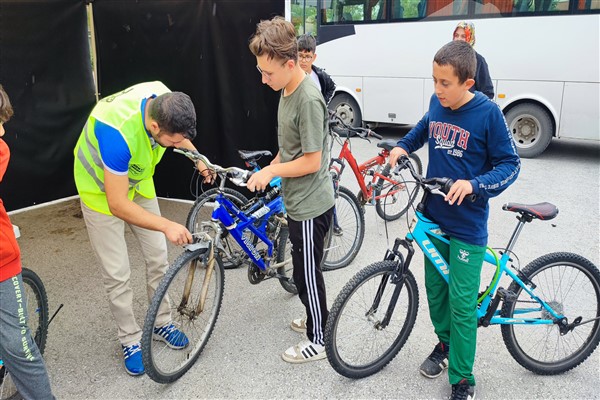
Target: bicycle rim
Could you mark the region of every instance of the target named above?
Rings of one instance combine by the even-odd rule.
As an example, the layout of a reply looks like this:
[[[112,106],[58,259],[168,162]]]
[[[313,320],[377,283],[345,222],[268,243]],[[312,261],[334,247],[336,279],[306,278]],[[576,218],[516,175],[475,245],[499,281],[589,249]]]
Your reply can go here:
[[[204,258],[206,249],[192,251],[186,251],[174,262],[161,282],[153,298],[145,321],[142,339],[142,351],[145,369],[149,377],[158,383],[169,383],[178,379],[193,366],[209,339],[218,317],[222,301],[224,286],[224,271],[221,261],[216,256],[212,272],[207,279],[207,268]],[[159,313],[170,312],[170,320],[180,331],[186,335],[189,341],[188,345],[182,349],[171,349],[165,342],[153,339],[153,331]],[[200,313],[196,314],[203,287],[207,290],[204,307]],[[187,301],[184,300],[186,283],[192,281]]]
[[[330,311],[325,332],[325,346],[329,362],[336,371],[342,375],[354,379],[367,377],[381,370],[395,357],[407,340],[415,323],[418,307],[418,289],[412,273],[407,272],[404,283],[389,323],[384,329],[380,325],[386,312],[396,285],[390,282],[390,278],[396,262],[382,261],[371,265],[360,271],[348,282],[337,297]],[[378,295],[381,299],[377,308],[373,310],[374,302]]]
[[[567,317],[569,323],[573,323],[576,317],[581,316],[583,322],[600,316],[600,272],[589,260],[571,253],[553,253],[541,257],[530,263],[522,272],[536,285],[535,294],[543,300],[556,312]],[[502,325],[501,329],[505,345],[515,360],[527,369],[535,373],[546,375],[562,373],[577,366],[592,354],[600,340],[600,320],[577,326],[571,331],[565,334],[561,334],[557,325]],[[552,319],[550,313],[540,307],[517,283],[512,283],[509,289],[517,295],[517,301],[503,305],[502,315],[506,317]],[[533,310],[528,313],[518,313],[524,309]]]
[[[42,354],[44,350],[47,336],[48,314],[48,304],[46,291],[39,277],[32,271],[24,268],[22,272],[22,277],[24,288],[24,295],[27,305],[27,324],[37,346]],[[16,387],[6,367],[4,365],[0,370],[0,400],[11,399],[15,399],[19,397]]]
[[[390,179],[396,183],[387,182],[383,185],[382,189],[374,195],[378,196],[382,195],[385,196],[376,202],[376,212],[381,218],[387,221],[392,221],[396,220],[406,213],[417,197],[421,187],[415,182],[409,171],[406,169],[390,175]],[[422,165],[420,159],[414,153],[409,156],[418,173],[422,173]]]
[[[364,238],[365,228],[364,215],[356,197],[351,191],[344,187],[340,186],[338,194],[336,198],[334,214],[334,218],[330,232],[327,236],[325,242],[326,246],[324,260],[322,269],[325,271],[332,270],[344,267],[348,265],[353,261],[361,247]]]

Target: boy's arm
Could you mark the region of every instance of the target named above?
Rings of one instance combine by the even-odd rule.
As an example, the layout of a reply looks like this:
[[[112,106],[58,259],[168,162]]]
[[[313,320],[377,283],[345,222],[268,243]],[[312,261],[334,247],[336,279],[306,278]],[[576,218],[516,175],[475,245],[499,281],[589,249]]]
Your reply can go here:
[[[502,113],[499,108],[495,108],[493,113],[490,118],[490,122],[489,129],[487,133],[487,148],[488,158],[493,168],[485,174],[476,177],[469,181],[473,187],[473,193],[480,197],[487,198],[495,197],[501,193],[510,185],[515,181],[520,171],[520,159],[518,155],[510,132],[508,129]]]

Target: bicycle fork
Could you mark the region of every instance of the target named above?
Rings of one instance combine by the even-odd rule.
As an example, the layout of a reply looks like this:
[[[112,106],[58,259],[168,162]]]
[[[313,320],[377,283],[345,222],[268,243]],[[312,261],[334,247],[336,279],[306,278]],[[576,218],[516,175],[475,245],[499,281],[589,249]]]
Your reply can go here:
[[[388,326],[404,283],[406,271],[408,271],[409,266],[415,251],[411,243],[407,240],[398,238],[396,239],[392,250],[387,250],[384,260],[389,261],[395,261],[396,265],[391,276],[385,275],[383,276],[371,307],[366,314],[367,319],[372,322],[377,330],[383,330]],[[378,321],[374,316],[377,312],[384,292],[387,286],[389,280],[395,287],[385,314],[382,320]],[[406,260],[398,248],[402,245],[407,251]]]
[[[178,308],[179,312],[193,319],[203,312],[207,295],[209,289],[210,281],[214,268],[215,257],[214,256],[214,247],[210,235],[206,232],[202,232],[201,241],[208,244],[208,254],[204,253],[204,257],[206,257],[206,270],[198,303],[195,309],[190,311],[187,307],[193,285],[196,270],[198,267],[199,257],[192,260],[185,283],[181,302]]]

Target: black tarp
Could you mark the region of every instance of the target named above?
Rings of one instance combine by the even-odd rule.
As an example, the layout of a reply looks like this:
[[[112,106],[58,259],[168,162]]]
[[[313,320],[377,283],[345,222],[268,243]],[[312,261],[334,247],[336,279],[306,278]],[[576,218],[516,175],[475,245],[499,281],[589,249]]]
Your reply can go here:
[[[10,97],[16,115],[5,125],[6,133],[3,138],[11,148],[11,160],[6,174],[0,186],[0,196],[9,210],[57,199],[76,194],[72,173],[74,143],[95,101],[88,42],[85,2],[72,0],[49,0],[39,1],[17,0],[0,0],[0,81]]]
[[[278,94],[262,84],[254,58],[248,49],[248,40],[260,20],[283,14],[284,1],[204,0],[96,0],[92,2],[96,38],[100,98],[142,81],[161,80],[172,90],[182,91],[190,95],[196,107],[198,135],[195,145],[214,162],[223,165],[241,165],[236,149],[268,149],[276,152],[276,111]],[[11,148],[12,157],[8,172],[0,186],[0,194],[9,210],[76,194],[72,176],[72,150],[86,118],[94,103],[94,92],[88,42],[85,2],[81,0],[0,0],[0,80],[11,97],[16,115],[6,126],[5,139]],[[190,184],[193,173],[192,165],[187,159],[168,150],[154,175],[159,196],[191,198]]]

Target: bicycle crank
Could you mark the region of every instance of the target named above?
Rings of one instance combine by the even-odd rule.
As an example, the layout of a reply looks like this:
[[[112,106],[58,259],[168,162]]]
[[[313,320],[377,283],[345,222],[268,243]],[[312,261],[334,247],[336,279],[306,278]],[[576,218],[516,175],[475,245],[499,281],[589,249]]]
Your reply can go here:
[[[265,279],[265,275],[256,265],[252,264],[250,265],[249,265],[247,274],[249,282],[254,285],[258,284]]]

